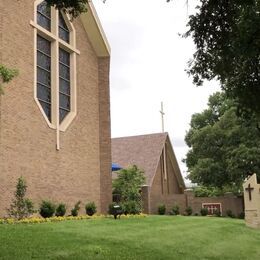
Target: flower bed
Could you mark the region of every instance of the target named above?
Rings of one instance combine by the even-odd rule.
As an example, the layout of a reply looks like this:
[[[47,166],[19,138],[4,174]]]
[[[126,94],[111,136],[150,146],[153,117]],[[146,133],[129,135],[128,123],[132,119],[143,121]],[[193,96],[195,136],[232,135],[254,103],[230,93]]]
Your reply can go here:
[[[113,218],[113,216],[111,215],[96,215],[90,216],[86,215],[83,215],[79,216],[75,216],[77,217],[72,216],[58,217],[44,218],[40,217],[36,217],[26,218],[19,220],[12,218],[6,218],[0,219],[0,224],[32,224],[50,222],[57,222],[64,221],[77,220],[96,219]],[[138,215],[122,215],[121,217],[122,219],[135,218],[143,218],[148,216],[145,214],[140,214]]]

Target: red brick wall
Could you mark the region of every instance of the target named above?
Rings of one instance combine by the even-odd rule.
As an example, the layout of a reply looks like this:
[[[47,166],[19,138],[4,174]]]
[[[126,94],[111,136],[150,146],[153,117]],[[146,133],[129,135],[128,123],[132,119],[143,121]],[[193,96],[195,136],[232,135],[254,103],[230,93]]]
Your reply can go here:
[[[152,214],[157,214],[158,210],[158,205],[161,204],[165,204],[166,206],[167,212],[169,212],[175,204],[178,204],[183,212],[186,207],[186,197],[181,192],[178,186],[176,178],[173,167],[171,165],[169,160],[167,160],[167,180],[164,179],[164,174],[162,171],[162,167],[161,167],[163,160],[161,157],[161,161],[158,166],[153,182],[151,189],[150,187],[150,192],[149,196],[150,206],[145,208],[149,208],[149,213]]]
[[[237,216],[242,212],[244,211],[243,201],[243,197],[237,197],[231,194],[225,196],[208,198],[209,197],[195,197],[193,192],[192,191],[188,191],[184,193],[186,193],[188,206],[192,207],[194,213],[200,213],[200,211],[202,207],[202,203],[221,203],[223,215],[225,216],[227,210],[231,210],[234,215]]]
[[[200,211],[202,207],[202,203],[221,203],[223,216],[225,216],[227,210],[231,210],[234,215],[238,217],[240,213],[244,211],[243,198],[234,196],[232,195],[228,195],[220,197],[214,197],[210,198],[206,197],[195,197],[193,191],[185,191],[185,194],[164,194],[158,193],[156,194],[154,189],[153,194],[152,193],[153,187],[146,187],[146,191],[150,191],[151,193],[143,192],[143,207],[145,213],[154,214],[158,214],[158,205],[163,204],[166,206],[166,213],[169,213],[174,205],[178,205],[180,209],[180,214],[185,214],[185,209],[189,206],[193,209],[193,214],[196,213],[200,214]]]
[[[142,198],[142,212],[148,214],[150,213],[150,187],[147,185],[146,185],[142,187],[141,191],[142,193],[141,192]]]
[[[201,198],[195,197],[193,192],[185,191],[184,195],[182,191],[179,186],[176,176],[174,167],[169,159],[167,155],[167,178],[165,181],[164,174],[162,165],[163,163],[163,157],[161,157],[153,182],[151,187],[147,187],[143,188],[143,208],[145,213],[154,214],[158,214],[158,206],[161,204],[165,204],[166,208],[166,212],[169,213],[174,205],[178,205],[180,209],[180,214],[185,214],[185,209],[189,206],[191,206],[193,210],[193,213],[200,213],[201,208],[203,203],[222,203],[223,214],[225,215],[227,210],[231,210],[237,217],[243,210],[243,200],[234,196],[228,196],[213,198]]]

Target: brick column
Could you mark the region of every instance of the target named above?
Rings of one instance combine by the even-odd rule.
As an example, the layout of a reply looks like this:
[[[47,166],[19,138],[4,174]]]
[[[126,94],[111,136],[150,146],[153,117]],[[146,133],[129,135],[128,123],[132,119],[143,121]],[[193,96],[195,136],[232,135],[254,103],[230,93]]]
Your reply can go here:
[[[99,58],[99,116],[99,120],[100,152],[100,197],[101,213],[107,213],[108,209],[108,205],[112,202],[112,182],[111,159],[111,137],[110,114],[110,97],[109,78],[109,74],[110,58]]]
[[[2,54],[3,50],[2,45],[3,26],[3,2],[5,1],[0,1],[0,64],[2,64]],[[2,124],[1,119],[1,112],[2,114],[1,108],[2,110],[1,105],[2,101],[1,94],[0,95],[0,156],[1,154],[1,122]],[[2,84],[2,78],[0,78],[0,84]],[[1,168],[0,171],[1,173]]]
[[[142,203],[143,213],[149,214],[150,212],[150,187],[148,185],[144,185],[141,190],[142,192]]]
[[[186,189],[184,192],[186,199],[186,207],[190,207],[193,208],[194,193],[193,190],[189,189]]]

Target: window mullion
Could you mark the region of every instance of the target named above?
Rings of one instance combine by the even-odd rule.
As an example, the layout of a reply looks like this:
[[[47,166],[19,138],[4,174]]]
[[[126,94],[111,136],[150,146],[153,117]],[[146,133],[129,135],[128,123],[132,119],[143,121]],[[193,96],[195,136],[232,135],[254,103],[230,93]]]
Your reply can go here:
[[[53,89],[54,95],[55,101],[54,99],[55,115],[56,135],[56,149],[60,151],[60,132],[59,113],[59,47],[58,34],[59,30],[58,29],[59,21],[58,10],[57,10],[53,7],[52,6],[52,11],[53,23],[52,32],[55,36],[54,49],[53,61],[55,68],[54,66],[53,75],[54,80]]]
[[[75,52],[70,55],[70,65],[72,69],[70,71],[70,79],[71,77],[70,84],[71,84],[70,86],[71,104],[71,110],[75,112],[75,114],[77,109],[76,100],[76,87],[77,83],[76,70],[76,56],[77,54]]]
[[[52,110],[53,122],[58,129],[59,125],[59,43],[57,39],[58,35],[58,11],[54,8],[52,8],[52,34],[55,35],[56,40],[52,42],[52,98],[53,108]]]
[[[51,72],[52,72],[51,82],[52,102],[53,106],[52,107],[52,112],[53,124],[56,125],[57,125],[58,120],[58,116],[57,109],[59,105],[59,97],[57,93],[58,89],[58,87],[59,81],[58,83],[59,68],[57,62],[58,49],[58,45],[57,41],[53,41],[55,42],[52,42],[52,58],[51,65],[52,63],[52,68]]]

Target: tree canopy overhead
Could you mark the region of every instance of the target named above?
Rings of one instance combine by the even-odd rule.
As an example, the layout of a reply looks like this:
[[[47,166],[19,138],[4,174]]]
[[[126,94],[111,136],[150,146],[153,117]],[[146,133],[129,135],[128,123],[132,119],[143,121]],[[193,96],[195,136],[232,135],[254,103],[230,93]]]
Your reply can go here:
[[[47,4],[51,6],[55,6],[57,9],[66,11],[67,12],[73,16],[71,17],[77,17],[80,13],[85,12],[87,11],[86,4],[90,1],[88,0],[46,0]]]
[[[192,182],[207,186],[213,186],[221,188],[227,185],[239,187],[247,176],[253,173],[257,173],[260,177],[260,134],[256,127],[257,118],[252,118],[246,121],[236,116],[236,106],[234,102],[226,97],[225,93],[217,93],[209,97],[208,108],[201,113],[194,114],[191,119],[190,130],[187,132],[185,140],[190,149],[186,156],[186,162],[189,174],[188,177]]]
[[[200,4],[197,8],[197,13],[190,16],[188,24],[189,29],[185,36],[191,36],[195,44],[196,48],[193,58],[190,62],[188,72],[193,76],[193,80],[196,85],[202,85],[204,80],[216,79],[220,81],[222,88],[230,98],[237,99],[241,112],[247,111],[254,112],[260,117],[260,20],[260,0],[200,0]]]

